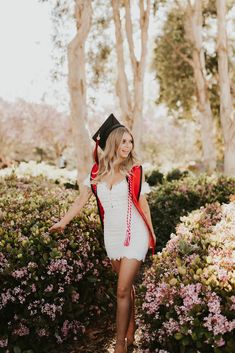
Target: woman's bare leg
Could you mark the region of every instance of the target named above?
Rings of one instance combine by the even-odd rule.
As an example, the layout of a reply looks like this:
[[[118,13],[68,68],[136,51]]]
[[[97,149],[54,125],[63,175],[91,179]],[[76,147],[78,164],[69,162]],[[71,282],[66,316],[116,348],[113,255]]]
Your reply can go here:
[[[128,345],[132,344],[134,341],[134,336],[136,328],[135,319],[135,290],[134,285],[132,285],[131,296],[131,312],[129,324],[128,329],[126,334]]]
[[[131,311],[129,323],[127,333],[126,332],[127,341],[128,345],[131,345],[134,341],[134,336],[136,328],[135,317],[135,289],[134,285],[132,285],[131,296]],[[121,260],[111,260],[112,267],[114,271],[118,274],[119,274],[119,272]]]
[[[134,259],[129,259],[124,257],[121,260],[119,271],[117,290],[117,313],[116,317],[117,333],[117,340],[115,349],[114,353],[124,353],[125,339],[129,325],[131,316],[131,296],[132,286],[141,264],[141,261]]]

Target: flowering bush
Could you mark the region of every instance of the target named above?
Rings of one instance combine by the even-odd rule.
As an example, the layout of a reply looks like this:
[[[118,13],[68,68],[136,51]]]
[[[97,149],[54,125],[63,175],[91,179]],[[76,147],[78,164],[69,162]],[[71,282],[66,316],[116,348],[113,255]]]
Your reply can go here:
[[[112,289],[114,276],[103,246],[103,238],[96,213],[94,209],[94,202],[90,202],[81,215],[68,225],[64,233],[49,233],[48,229],[56,219],[60,218],[77,194],[74,190],[67,190],[41,177],[27,179],[18,179],[13,176],[0,181],[1,192],[0,212],[0,352],[28,352],[49,352],[58,343],[71,339],[77,339],[85,333],[86,328],[97,315],[110,314],[114,294]]]
[[[147,348],[145,352],[156,352],[160,349],[164,349],[171,353],[222,352],[234,352],[235,342],[234,332],[235,324],[235,202],[228,204],[214,203],[191,213],[188,217],[181,217],[181,223],[177,226],[176,235],[172,234],[171,238],[162,252],[155,255],[152,267],[145,272],[140,292],[140,303],[141,307],[140,324],[143,330],[143,347]]]
[[[229,201],[230,194],[234,193],[235,187],[235,179],[222,176],[215,176],[211,177],[203,175],[199,177],[186,177],[180,180],[176,180],[169,182],[164,182],[163,184],[153,188],[153,192],[150,194],[149,199],[154,230],[157,237],[157,249],[160,250],[165,246],[180,219],[181,216],[187,215],[188,212],[198,209],[208,203],[212,203],[217,201],[221,203]]]
[[[13,174],[19,178],[23,178],[38,176],[43,176],[48,179],[53,180],[61,184],[66,183],[76,184],[77,174],[77,170],[60,169],[54,166],[47,164],[44,162],[39,163],[32,160],[28,162],[22,162],[17,166],[9,167],[4,169],[0,169],[0,176],[3,177],[9,176]]]

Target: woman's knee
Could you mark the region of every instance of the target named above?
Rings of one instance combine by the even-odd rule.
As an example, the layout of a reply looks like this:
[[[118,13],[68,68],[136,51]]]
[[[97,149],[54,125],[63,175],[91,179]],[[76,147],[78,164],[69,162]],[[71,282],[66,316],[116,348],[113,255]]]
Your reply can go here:
[[[131,291],[131,287],[127,286],[129,287],[119,285],[117,288],[117,298],[122,299],[122,298],[126,298],[130,297]]]

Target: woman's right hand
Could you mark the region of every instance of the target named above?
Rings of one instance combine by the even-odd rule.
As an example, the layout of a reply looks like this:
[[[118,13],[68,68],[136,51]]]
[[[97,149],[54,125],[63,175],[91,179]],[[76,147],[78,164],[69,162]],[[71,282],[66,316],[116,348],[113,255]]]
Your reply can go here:
[[[59,231],[63,232],[66,226],[66,224],[61,221],[58,222],[53,225],[53,226],[49,228],[49,232],[54,232]]]

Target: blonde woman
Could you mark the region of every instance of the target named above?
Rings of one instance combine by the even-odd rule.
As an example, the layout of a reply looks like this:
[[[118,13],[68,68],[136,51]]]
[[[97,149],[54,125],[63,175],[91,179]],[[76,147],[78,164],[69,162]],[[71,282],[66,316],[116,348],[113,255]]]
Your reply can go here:
[[[132,345],[136,328],[135,321],[135,309],[134,304],[135,298],[134,281],[142,263],[145,259],[148,249],[151,248],[153,254],[156,242],[148,204],[145,195],[149,190],[149,186],[144,180],[142,168],[138,163],[134,149],[134,143],[133,136],[127,128],[119,123],[112,113],[92,138],[96,141],[95,156],[96,162],[92,168],[91,172],[85,181],[79,196],[62,219],[51,227],[49,231],[63,231],[66,226],[80,211],[93,193],[96,197],[99,212],[104,231],[104,240],[105,248],[113,269],[118,274],[116,326],[117,332],[115,349],[114,353],[122,353],[127,352],[127,346]],[[97,154],[98,145],[103,151],[99,161]]]

